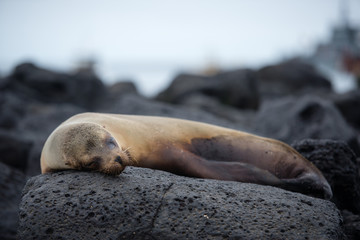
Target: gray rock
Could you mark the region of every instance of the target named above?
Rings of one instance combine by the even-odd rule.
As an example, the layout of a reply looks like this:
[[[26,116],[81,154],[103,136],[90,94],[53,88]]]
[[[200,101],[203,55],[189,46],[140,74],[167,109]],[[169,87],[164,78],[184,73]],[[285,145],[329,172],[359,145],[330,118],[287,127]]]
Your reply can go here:
[[[259,90],[261,98],[267,98],[282,97],[297,94],[301,94],[305,92],[327,92],[331,91],[331,83],[323,76],[309,63],[299,58],[296,58],[287,60],[278,64],[267,66],[260,69],[257,74],[259,85]]]
[[[83,71],[78,72],[74,74],[59,73],[40,68],[30,63],[24,63],[16,67],[7,84],[3,89],[3,91],[11,91],[31,101],[40,101],[46,103],[71,103],[92,110],[105,94],[105,87],[99,78],[94,73]]]
[[[338,210],[333,203],[325,200],[314,198],[272,187],[243,183],[187,178],[160,171],[154,170],[128,167],[120,176],[114,177],[96,173],[69,171],[36,176],[29,180],[24,190],[19,214],[20,224],[18,231],[18,239],[209,239],[343,239],[343,233],[340,225],[342,220]]]
[[[348,240],[356,240],[360,239],[360,215],[356,215],[350,212],[351,211],[344,210],[343,212],[342,210],[343,222],[343,226],[345,234],[348,238]]]
[[[20,203],[21,199],[21,192],[26,182],[26,178],[24,174],[20,171],[7,165],[0,162],[0,211],[0,239],[16,239],[16,234],[18,226],[18,207]]]
[[[359,168],[356,161],[356,156],[346,143],[341,141],[327,140],[320,140],[306,139],[293,143],[292,146],[293,147],[306,158],[312,162],[321,170],[331,186],[333,192],[333,196],[332,200],[340,210],[346,209],[355,213],[360,214],[360,183]]]
[[[196,93],[200,93],[205,92],[209,89],[217,88],[219,84],[209,77],[207,76],[188,74],[180,74],[175,77],[169,86],[157,95],[156,100],[173,103],[181,103],[184,98],[188,95]]]
[[[9,131],[0,130],[0,162],[1,162],[25,172],[27,167],[27,159],[29,155],[30,150],[32,146],[32,142],[25,139],[22,134],[16,134]]]
[[[109,95],[117,97],[115,96],[117,96],[125,94],[130,94],[128,93],[134,94],[138,94],[138,91],[136,86],[133,81],[129,80],[122,80],[120,81],[115,83],[109,87],[108,86],[108,91]]]
[[[295,98],[289,97],[265,102],[261,107],[255,119],[255,127],[254,131],[262,135],[280,140],[290,144],[296,140],[300,140],[309,138],[316,139],[323,139],[342,140],[348,143],[350,147],[354,150],[357,155],[360,155],[360,151],[359,144],[357,140],[357,136],[353,128],[349,126],[336,107],[329,101],[311,95],[307,95],[300,98]]]
[[[245,126],[245,129],[252,129],[253,120],[256,114],[256,111],[249,109],[238,109],[229,105],[225,105],[216,100],[215,98],[207,96],[203,94],[195,94],[189,96],[182,102],[182,106],[186,106],[190,108],[193,108],[213,114],[213,115],[222,119],[225,119],[237,125]]]
[[[333,100],[335,105],[340,111],[346,120],[354,127],[360,131],[360,89],[358,89],[347,93],[334,96],[333,95]]]
[[[227,71],[211,76],[203,76],[187,74],[181,74],[175,78],[168,88],[161,92],[155,99],[176,104],[182,104],[191,95],[202,94],[214,98],[220,103],[242,109],[257,109],[259,104],[258,87],[254,71],[247,69],[239,69],[241,70]]]
[[[13,129],[15,129],[20,119],[24,116],[26,109],[27,103],[23,99],[19,98],[16,94],[8,92],[1,92],[0,97],[0,128],[3,128],[8,130]]]

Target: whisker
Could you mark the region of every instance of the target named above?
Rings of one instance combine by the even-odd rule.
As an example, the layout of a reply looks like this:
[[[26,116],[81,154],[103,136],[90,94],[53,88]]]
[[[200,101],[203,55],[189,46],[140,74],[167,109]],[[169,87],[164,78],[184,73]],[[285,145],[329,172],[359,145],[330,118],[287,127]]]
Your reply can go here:
[[[127,148],[123,151],[127,156],[129,159],[129,160],[132,164],[136,163],[137,164],[138,163],[136,159],[131,156],[133,155],[131,155],[129,150],[133,147],[129,147]]]
[[[130,147],[129,147],[124,150],[122,151],[125,152],[126,152],[132,148]]]

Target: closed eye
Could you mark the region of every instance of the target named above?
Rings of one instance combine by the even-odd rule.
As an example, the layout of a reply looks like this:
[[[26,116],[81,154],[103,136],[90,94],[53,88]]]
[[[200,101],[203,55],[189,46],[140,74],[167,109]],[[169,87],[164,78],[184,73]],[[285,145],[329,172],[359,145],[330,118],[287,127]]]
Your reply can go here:
[[[100,163],[102,159],[99,157],[94,157],[91,162],[88,163],[83,166],[86,168],[94,168],[98,167],[98,166]]]
[[[114,139],[114,137],[113,139],[112,137],[108,139],[106,143],[106,144],[110,150],[111,150],[117,147],[117,145]]]

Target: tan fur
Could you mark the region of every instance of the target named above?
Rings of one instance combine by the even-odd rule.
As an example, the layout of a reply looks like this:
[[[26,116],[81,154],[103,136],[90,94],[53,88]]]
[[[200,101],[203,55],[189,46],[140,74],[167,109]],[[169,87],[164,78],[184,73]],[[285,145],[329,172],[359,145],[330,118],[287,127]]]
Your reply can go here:
[[[179,119],[159,117],[90,113],[77,114],[64,122],[50,135],[43,148],[41,159],[41,168],[43,173],[59,170],[71,169],[100,171],[109,174],[119,174],[127,166],[137,166],[164,170],[178,174],[196,177],[249,182],[271,185],[302,192],[313,191],[325,193],[327,196],[331,196],[331,190],[327,182],[318,169],[289,146],[279,141],[209,124]],[[108,141],[112,137],[116,143],[115,149],[110,149]],[[304,186],[304,183],[311,185],[311,187]],[[93,146],[92,148],[87,150],[87,146]]]

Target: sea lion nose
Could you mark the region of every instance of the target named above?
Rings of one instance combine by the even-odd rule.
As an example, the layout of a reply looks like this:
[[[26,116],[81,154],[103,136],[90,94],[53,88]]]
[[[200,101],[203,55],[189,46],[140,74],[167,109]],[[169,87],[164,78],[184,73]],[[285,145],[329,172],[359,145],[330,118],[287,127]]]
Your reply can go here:
[[[115,160],[115,162],[116,162],[122,165],[123,164],[122,160],[120,156],[117,156]]]

